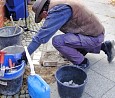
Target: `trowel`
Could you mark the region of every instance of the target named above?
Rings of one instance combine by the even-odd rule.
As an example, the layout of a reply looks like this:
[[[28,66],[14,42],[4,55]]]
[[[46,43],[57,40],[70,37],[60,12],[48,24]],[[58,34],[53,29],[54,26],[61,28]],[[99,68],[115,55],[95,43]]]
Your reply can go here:
[[[15,67],[15,63],[14,62],[13,64],[11,59],[9,59],[9,63],[10,71],[8,72],[12,73],[18,71],[16,69],[12,69]]]

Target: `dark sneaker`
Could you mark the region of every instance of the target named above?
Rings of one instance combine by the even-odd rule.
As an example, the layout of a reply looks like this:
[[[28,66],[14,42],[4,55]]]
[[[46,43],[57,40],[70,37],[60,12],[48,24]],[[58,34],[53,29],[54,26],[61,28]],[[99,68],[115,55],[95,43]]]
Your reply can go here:
[[[86,58],[85,57],[86,63],[82,63],[76,66],[79,68],[84,69],[88,69],[89,67],[89,60]]]
[[[104,43],[105,47],[104,51],[106,55],[107,53],[107,59],[109,63],[112,61],[115,55],[114,52],[115,54],[114,44],[115,43],[110,41],[105,41]]]

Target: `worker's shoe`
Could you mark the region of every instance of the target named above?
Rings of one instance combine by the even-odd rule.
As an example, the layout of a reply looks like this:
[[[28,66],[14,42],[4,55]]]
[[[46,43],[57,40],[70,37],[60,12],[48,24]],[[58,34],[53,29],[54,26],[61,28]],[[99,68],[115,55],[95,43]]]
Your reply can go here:
[[[84,58],[83,62],[81,64],[75,65],[79,68],[80,68],[84,70],[89,68],[89,60],[86,58]]]
[[[107,59],[109,63],[112,61],[115,55],[114,42],[108,41],[104,41],[106,42],[102,43],[102,47],[101,48],[105,53],[106,55],[107,53]]]

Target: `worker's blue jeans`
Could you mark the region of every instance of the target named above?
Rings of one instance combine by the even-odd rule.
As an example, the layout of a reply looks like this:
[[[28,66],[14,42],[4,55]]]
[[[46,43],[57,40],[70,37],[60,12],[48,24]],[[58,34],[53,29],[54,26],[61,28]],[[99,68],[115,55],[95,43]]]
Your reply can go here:
[[[69,60],[74,64],[80,64],[84,59],[84,58],[83,54],[78,51],[77,49],[83,49],[88,52],[91,53],[100,53],[101,47],[101,45],[104,40],[104,34],[102,34],[96,37],[89,36],[85,36],[80,34],[67,33],[67,34],[58,35],[53,38],[52,41],[53,46],[65,57]]]

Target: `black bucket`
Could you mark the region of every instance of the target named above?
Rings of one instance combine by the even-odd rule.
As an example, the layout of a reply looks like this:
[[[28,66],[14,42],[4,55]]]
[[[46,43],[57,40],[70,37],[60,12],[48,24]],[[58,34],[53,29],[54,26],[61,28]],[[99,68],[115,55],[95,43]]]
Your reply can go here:
[[[13,45],[21,45],[21,38],[23,37],[21,36],[23,32],[23,29],[21,27],[19,27],[16,29],[16,27],[6,26],[6,27],[0,28],[0,50],[8,46],[13,46]],[[15,32],[15,29],[16,29],[16,32]],[[15,32],[15,33],[14,32]]]
[[[25,62],[22,62],[18,68],[17,67],[17,72],[15,72],[11,74],[9,73],[10,74],[6,73],[5,73],[4,77],[0,77],[0,94],[7,95],[13,95],[19,92],[22,86],[23,80],[23,76],[25,69]]]
[[[56,71],[56,75],[55,75],[57,82],[58,92],[61,98],[79,98],[81,97],[84,90],[85,86],[87,82],[87,74],[81,69],[75,66],[71,65],[66,65],[61,67]],[[75,84],[73,85],[74,84],[70,85],[72,84],[69,85],[69,84],[71,81]]]
[[[3,77],[0,77],[0,94],[7,95],[13,95],[19,92],[22,86],[23,80],[23,75],[25,71],[25,63],[23,60],[20,65],[19,63],[19,65],[15,67],[16,71],[9,73],[10,72],[5,72]],[[24,50],[25,49],[21,46],[17,46],[17,45],[15,46],[9,46],[3,49],[2,50],[2,51],[6,51],[8,53],[6,54],[5,55],[4,66],[7,66],[5,67],[9,66],[8,62],[9,58],[12,59],[12,62],[15,63],[15,59],[13,55],[13,54],[18,53],[22,53]]]

